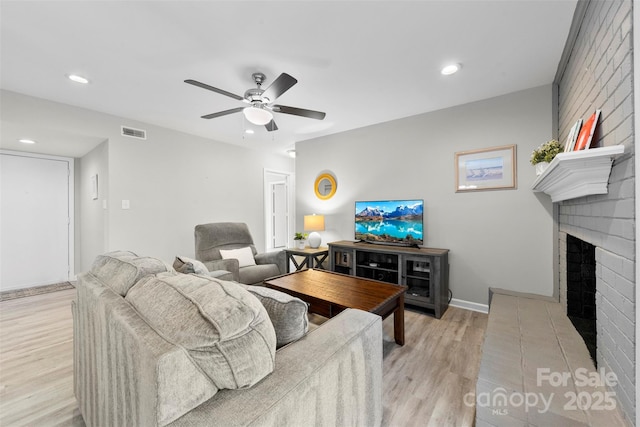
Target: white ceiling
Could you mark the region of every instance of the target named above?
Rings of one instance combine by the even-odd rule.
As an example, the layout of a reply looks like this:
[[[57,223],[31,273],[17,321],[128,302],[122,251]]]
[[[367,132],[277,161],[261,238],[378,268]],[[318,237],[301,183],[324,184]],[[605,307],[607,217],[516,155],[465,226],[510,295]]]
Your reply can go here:
[[[295,142],[479,100],[552,82],[566,41],[576,1],[515,0],[503,1],[266,1],[1,1],[1,89],[124,117],[246,147],[281,152],[293,147]],[[298,83],[279,98],[276,103],[327,112],[326,118],[322,121],[275,113],[278,132],[269,132],[258,126],[254,135],[245,135],[242,130],[249,125],[240,113],[207,121],[199,116],[244,105],[239,101],[183,83],[185,79],[194,79],[239,95],[254,85],[250,74],[259,70],[267,75],[266,87],[283,71],[298,79]],[[50,135],[26,112],[11,115],[12,123],[2,122],[2,147],[81,157],[101,141],[99,135],[74,136],[67,141],[58,129]],[[462,71],[452,76],[441,76],[440,67],[451,62],[463,63]],[[14,139],[28,136],[31,131],[39,141],[36,148],[17,146]],[[78,73],[90,78],[91,84],[83,87],[64,78],[69,73]]]

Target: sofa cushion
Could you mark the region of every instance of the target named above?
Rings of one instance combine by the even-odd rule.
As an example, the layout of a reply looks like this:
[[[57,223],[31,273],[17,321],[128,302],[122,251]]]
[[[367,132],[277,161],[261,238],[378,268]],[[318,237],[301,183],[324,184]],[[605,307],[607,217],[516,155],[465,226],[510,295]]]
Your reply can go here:
[[[138,280],[147,275],[171,271],[171,267],[167,266],[164,262],[158,259],[150,257],[139,257],[135,253],[127,251],[115,251],[100,255],[96,258],[91,268],[91,273],[104,284],[112,289],[121,296],[125,296],[129,290]]]
[[[186,349],[194,361],[218,388],[236,389],[252,386],[273,370],[276,344],[275,331],[264,307],[257,298],[234,282],[224,281],[197,275],[176,275],[163,274],[144,278],[131,288],[126,298],[147,322],[154,329],[167,340]]]
[[[183,349],[170,343],[151,328],[132,306],[121,296],[97,280],[92,273],[79,274],[76,286],[77,294],[74,315],[74,384],[79,406],[88,426],[101,426],[114,425],[127,426],[140,425],[140,420],[144,420],[144,425],[163,426],[176,419],[213,397],[219,391],[212,382],[193,361],[187,352]]]
[[[258,298],[267,311],[275,330],[277,345],[277,349],[304,336],[308,330],[308,307],[306,303],[300,299],[277,290],[260,286],[244,285],[240,285]]]
[[[188,257],[182,256],[176,256],[173,264],[173,268],[180,273],[189,274],[195,273],[196,274],[202,274],[206,275],[210,272],[205,265],[205,264],[200,261]]]
[[[256,264],[253,253],[250,247],[242,247],[244,248],[225,250],[221,249],[220,252],[222,259],[238,259],[239,263],[239,267],[251,266]]]

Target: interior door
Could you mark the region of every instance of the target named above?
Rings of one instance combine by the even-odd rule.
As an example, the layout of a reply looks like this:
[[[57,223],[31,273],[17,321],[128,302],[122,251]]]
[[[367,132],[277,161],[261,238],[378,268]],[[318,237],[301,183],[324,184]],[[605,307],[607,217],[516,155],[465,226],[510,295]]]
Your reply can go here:
[[[275,251],[283,249],[291,245],[293,235],[293,191],[292,187],[293,183],[293,175],[288,172],[283,172],[265,169],[264,174],[264,195],[265,241],[266,251]]]
[[[0,291],[63,282],[69,280],[70,270],[70,159],[64,160],[34,157],[26,155],[1,153],[0,158]]]
[[[287,203],[287,187],[285,182],[278,182],[274,183],[271,183],[272,209],[271,221],[272,225],[272,248],[277,249],[282,249],[287,247],[288,237],[288,226]]]

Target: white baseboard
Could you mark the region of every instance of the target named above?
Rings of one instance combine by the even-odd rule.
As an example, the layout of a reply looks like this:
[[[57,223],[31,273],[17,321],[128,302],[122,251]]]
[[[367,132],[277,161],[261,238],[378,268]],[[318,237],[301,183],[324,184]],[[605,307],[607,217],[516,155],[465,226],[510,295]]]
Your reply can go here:
[[[486,304],[481,304],[473,302],[452,298],[449,304],[451,306],[469,310],[483,313],[488,314],[489,310],[489,306]]]

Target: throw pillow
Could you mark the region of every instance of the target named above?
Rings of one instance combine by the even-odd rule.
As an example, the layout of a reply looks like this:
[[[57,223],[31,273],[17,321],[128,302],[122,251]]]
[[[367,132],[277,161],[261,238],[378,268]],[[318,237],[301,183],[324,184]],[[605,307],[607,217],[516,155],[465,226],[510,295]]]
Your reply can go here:
[[[184,348],[194,361],[219,389],[238,389],[252,386],[274,370],[276,342],[275,331],[264,307],[257,298],[234,282],[221,281],[198,275],[165,275],[148,276],[131,288],[126,298],[151,327],[170,342]]]
[[[229,250],[219,250],[222,259],[238,259],[239,263],[239,267],[243,267],[247,266],[256,265],[253,253],[250,247],[242,247],[244,248]]]
[[[298,298],[277,290],[259,286],[245,285],[240,285],[245,289],[257,297],[265,308],[274,326],[278,348],[303,337],[308,331],[308,306],[305,302]]]
[[[186,257],[182,256],[177,256],[174,261],[173,268],[180,273],[189,274],[193,273],[198,274],[202,274],[206,275],[210,272],[205,265],[200,261]]]
[[[125,296],[131,287],[144,276],[158,273],[171,271],[172,268],[159,259],[148,257],[139,257],[135,253],[127,251],[115,251],[100,255],[96,258],[90,270],[93,275],[104,284],[120,295]]]

